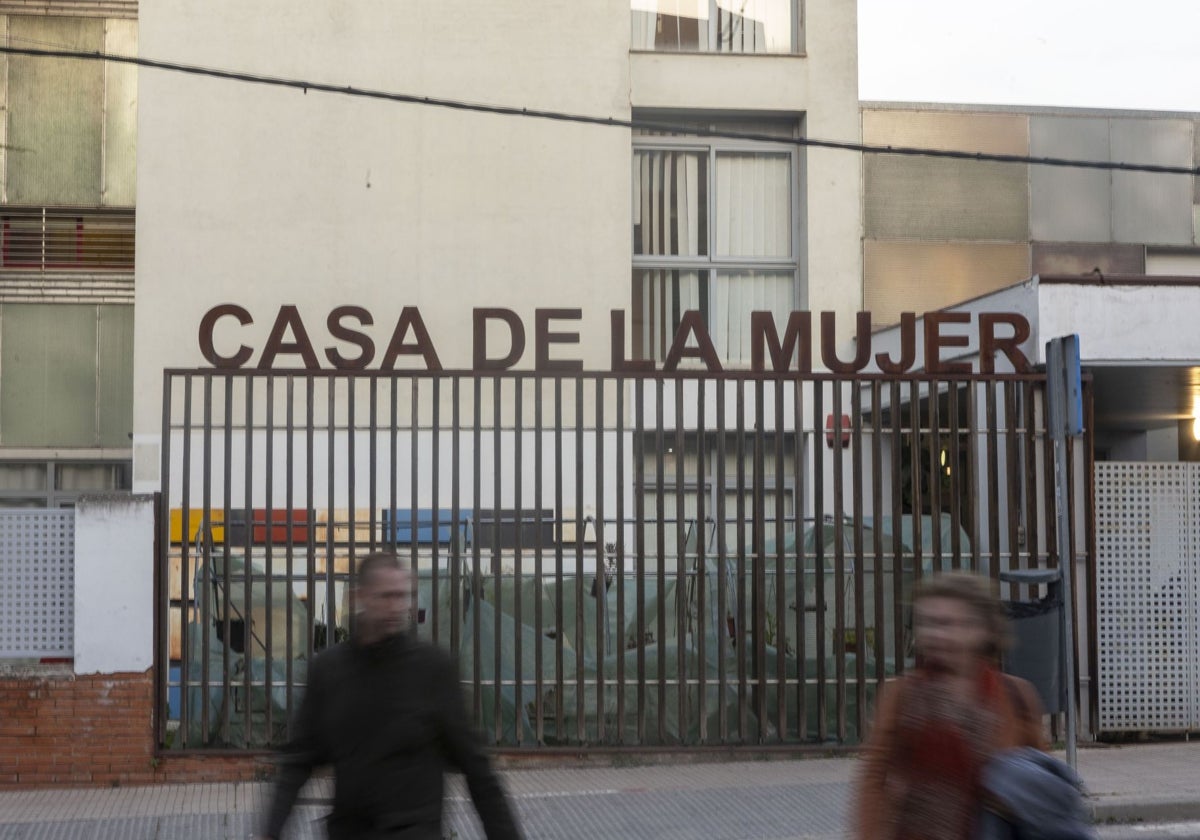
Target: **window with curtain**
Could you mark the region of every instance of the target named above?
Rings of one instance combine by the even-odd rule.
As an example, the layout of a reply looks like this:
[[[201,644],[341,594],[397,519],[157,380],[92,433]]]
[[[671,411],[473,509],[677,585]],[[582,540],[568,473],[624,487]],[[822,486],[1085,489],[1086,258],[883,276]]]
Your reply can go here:
[[[632,48],[636,50],[680,51],[734,53],[792,53],[800,50],[800,0],[631,0]]]
[[[795,208],[797,192],[795,147],[785,143],[757,143],[643,134],[635,137],[633,160],[633,237],[632,314],[635,357],[660,361],[665,357],[684,312],[699,310],[722,362],[736,367],[750,363],[750,314],[755,311],[775,312],[780,331],[799,300],[799,267]],[[738,128],[753,133],[780,132],[777,126]]]

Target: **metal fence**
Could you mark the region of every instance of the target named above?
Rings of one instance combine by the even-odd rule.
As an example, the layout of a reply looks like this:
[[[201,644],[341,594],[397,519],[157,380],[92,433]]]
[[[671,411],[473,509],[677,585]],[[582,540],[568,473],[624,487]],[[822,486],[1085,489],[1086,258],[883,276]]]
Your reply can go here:
[[[163,410],[159,736],[171,748],[257,748],[280,744],[304,689],[307,664],[318,650],[350,634],[354,612],[351,569],[366,552],[387,547],[409,557],[418,571],[417,633],[457,655],[474,720],[491,742],[502,747],[717,745],[855,742],[880,683],[912,664],[909,596],[916,580],[942,569],[969,568],[989,573],[1054,564],[1053,472],[1038,376],[909,377],[725,374],[317,372],[187,370],[166,372]],[[1009,598],[1035,596],[1006,585]]]
[[[75,543],[74,510],[29,508],[0,510],[0,660],[68,660],[74,657],[74,575]]]
[[[1096,464],[1096,504],[1097,580],[1099,619],[1097,638],[1100,653],[1099,728],[1101,732],[1193,732],[1200,728],[1200,596],[1200,463],[1105,462]]]

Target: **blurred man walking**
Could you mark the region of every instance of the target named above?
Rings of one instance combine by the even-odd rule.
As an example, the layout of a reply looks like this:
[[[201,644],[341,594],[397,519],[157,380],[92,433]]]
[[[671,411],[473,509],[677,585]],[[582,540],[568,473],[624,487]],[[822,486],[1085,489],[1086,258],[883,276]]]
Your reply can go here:
[[[358,566],[356,585],[357,616],[351,639],[320,653],[310,665],[307,689],[293,728],[294,738],[284,749],[263,835],[270,840],[278,840],[302,786],[318,765],[332,765],[335,775],[334,805],[327,824],[329,840],[440,840],[445,771],[456,768],[463,773],[489,840],[516,840],[520,835],[505,794],[469,724],[455,664],[443,651],[419,641],[409,625],[416,578],[407,565],[391,552],[369,554]]]

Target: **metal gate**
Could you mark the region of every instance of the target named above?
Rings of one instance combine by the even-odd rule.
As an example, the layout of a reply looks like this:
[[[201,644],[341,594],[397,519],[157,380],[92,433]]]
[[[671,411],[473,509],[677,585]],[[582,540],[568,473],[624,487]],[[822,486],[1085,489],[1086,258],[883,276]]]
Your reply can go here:
[[[1055,564],[1052,468],[1039,376],[896,377],[733,373],[344,372],[176,370],[165,373],[163,410],[160,683],[159,737],[171,748],[258,748],[280,744],[304,688],[307,665],[316,651],[348,635],[354,610],[351,572],[356,558],[379,548],[397,550],[418,568],[417,633],[456,654],[475,723],[493,744],[509,748],[854,743],[880,683],[912,664],[909,598],[914,581],[937,570],[1035,568]],[[1005,585],[1006,598],[1037,595]]]
[[[1101,462],[1096,464],[1096,511],[1100,727],[1101,731],[1186,731],[1200,729],[1200,463]]]

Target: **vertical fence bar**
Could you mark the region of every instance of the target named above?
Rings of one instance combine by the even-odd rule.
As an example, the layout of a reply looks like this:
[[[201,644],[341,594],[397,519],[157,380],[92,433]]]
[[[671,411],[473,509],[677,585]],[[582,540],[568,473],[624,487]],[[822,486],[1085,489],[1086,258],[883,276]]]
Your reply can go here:
[[[544,555],[543,514],[543,435],[544,431],[543,414],[543,395],[544,379],[535,375],[534,410],[534,522],[535,526],[534,541],[535,545],[534,606],[535,633],[534,642],[535,676],[535,737],[538,744],[544,744],[545,696],[543,643],[544,631],[543,603],[544,597],[543,569]]]
[[[825,587],[826,572],[824,507],[825,487],[824,448],[831,445],[828,434],[824,445],[816,439],[824,422],[824,382],[815,382],[812,410],[814,435],[814,490],[815,605],[815,631],[817,741],[825,742],[828,738],[828,720],[825,652],[826,648],[826,620],[827,607]]]
[[[273,617],[275,606],[273,582],[274,527],[274,432],[275,375],[268,372],[265,376],[265,505],[267,524],[265,532],[265,598],[267,606],[264,649],[265,653],[264,686],[266,712],[265,719],[268,744],[275,745],[273,718],[273,657]],[[290,540],[292,536],[290,509],[285,514],[286,539]]]
[[[885,615],[883,543],[884,518],[882,453],[883,426],[882,405],[882,388],[880,380],[872,380],[870,384],[871,416],[871,475],[873,538],[872,548],[874,559],[872,570],[873,582],[873,607],[875,678],[876,698],[886,676],[885,659],[886,655],[884,627],[887,619]],[[898,530],[899,521],[893,519],[893,530]],[[894,404],[890,410],[897,410]],[[894,573],[900,575],[897,568]]]
[[[524,511],[522,477],[524,471],[523,462],[523,398],[526,381],[535,381],[517,377],[514,384],[513,416],[514,458],[513,462],[514,526],[513,614],[514,620],[514,716],[513,721],[515,744],[522,747],[524,734],[521,721],[524,700],[523,693],[523,643],[524,619],[522,607],[524,584],[523,554],[524,550],[523,537],[526,515]],[[436,502],[434,506],[435,516],[437,508]]]
[[[333,569],[335,561],[337,520],[336,487],[336,471],[329,467],[327,471],[327,516],[325,534],[325,553],[324,576],[325,608],[324,623],[325,627],[323,647],[327,647],[331,642],[334,629],[332,606],[333,596]],[[337,376],[331,375],[324,379],[327,389],[326,397],[327,409],[327,465],[336,463],[336,447],[337,425],[336,408]],[[310,590],[309,599],[315,603],[315,593]]]
[[[986,484],[988,495],[987,524],[990,556],[989,573],[993,581],[999,582],[1001,550],[999,469],[998,438],[997,429],[998,421],[996,396],[997,382],[987,380],[984,384],[985,392],[986,452]]]
[[[605,379],[599,375],[595,380],[595,499],[595,566],[594,587],[596,606],[596,633],[597,637],[595,657],[596,665],[596,737],[598,742],[604,743],[606,739],[605,664],[608,651],[606,628],[607,624],[607,577],[605,531],[605,466],[604,455],[605,420],[604,415]]]
[[[774,549],[773,587],[775,592],[773,637],[775,641],[775,683],[777,714],[777,732],[780,742],[786,740],[788,731],[787,702],[787,620],[785,553],[785,529],[787,514],[785,480],[785,436],[783,381],[777,378],[773,383],[774,413],[774,428],[772,437],[774,448],[774,526],[773,531]]]
[[[846,641],[846,607],[845,506],[845,491],[843,449],[843,436],[847,431],[842,413],[843,409],[842,390],[845,382],[834,379],[832,393],[832,411],[834,430],[834,439],[832,455],[834,519],[834,551],[835,611],[833,649],[835,669],[836,736],[839,743],[844,743],[847,736],[846,708],[847,704]]]
[[[586,741],[584,705],[585,693],[585,674],[584,649],[585,645],[584,594],[583,579],[584,575],[583,556],[586,525],[583,516],[583,487],[585,422],[583,400],[583,377],[575,377],[575,410],[574,414],[575,470],[574,504],[575,514],[575,579],[574,583],[575,605],[575,662],[576,736],[579,743]]]
[[[715,502],[715,531],[717,542],[717,608],[715,629],[717,641],[716,657],[718,688],[718,725],[720,742],[724,744],[729,742],[728,711],[728,681],[727,666],[731,637],[729,621],[728,594],[728,558],[726,504],[727,498],[726,475],[727,466],[726,461],[726,401],[728,393],[728,380],[717,380],[715,433],[717,442],[716,471],[714,490]]]
[[[212,721],[209,714],[211,673],[209,652],[213,617],[214,598],[213,585],[214,575],[212,567],[216,553],[212,498],[212,473],[213,451],[212,447],[213,395],[212,373],[205,373],[203,377],[204,406],[203,415],[203,444],[202,515],[201,532],[202,556],[196,560],[204,565],[203,591],[198,590],[196,596],[200,603],[201,638],[202,650],[206,653],[201,659],[201,745],[209,745]],[[223,542],[226,523],[222,523]]]
[[[656,566],[656,601],[657,607],[655,640],[657,665],[657,734],[659,744],[666,741],[666,708],[667,704],[666,683],[666,581],[665,514],[664,461],[665,441],[664,418],[664,383],[662,379],[655,379],[655,502]]]
[[[1041,393],[1043,407],[1041,424],[1036,422],[1036,413],[1031,424],[1031,434],[1035,439],[1040,436],[1042,457],[1040,472],[1042,479],[1042,489],[1041,504],[1034,498],[1034,510],[1045,515],[1037,517],[1045,523],[1044,539],[1047,567],[1054,567],[1059,563],[1065,562],[1067,558],[1058,557],[1058,522],[1055,513],[1055,456],[1052,436],[1048,433],[1049,423],[1049,412],[1047,403],[1048,391],[1045,387],[1039,390],[1033,382],[1029,386],[1033,394]],[[1068,472],[1064,479],[1069,482],[1073,470]],[[1073,520],[1068,509],[1067,522]],[[1057,563],[1050,562],[1052,558],[1057,558]]]
[[[554,427],[553,434],[555,457],[555,500],[554,507],[556,526],[555,543],[555,685],[554,689],[555,705],[555,737],[561,741],[565,739],[564,696],[565,686],[564,663],[564,606],[563,601],[565,593],[563,571],[564,556],[563,547],[564,526],[563,449],[563,419],[562,414],[563,384],[562,377],[553,378],[554,390]]]
[[[434,375],[431,380],[432,393],[431,398],[432,421],[431,426],[431,487],[430,491],[431,509],[431,589],[430,608],[431,638],[434,646],[445,643],[440,634],[441,612],[440,588],[441,582],[441,479],[440,475],[442,431],[441,424],[441,389],[442,377]],[[450,540],[454,540],[455,526],[450,522],[449,532]],[[394,513],[392,519],[394,525]]]
[[[482,454],[482,377],[476,376],[473,381],[472,428],[472,510],[470,540],[471,546],[471,573],[469,594],[471,615],[472,707],[472,719],[479,730],[483,730],[484,726],[482,711],[482,664],[480,603],[483,592],[481,558],[482,472],[481,460]]]
[[[225,376],[224,381],[224,412],[222,441],[223,445],[222,459],[223,469],[222,481],[224,534],[220,583],[222,641],[222,707],[220,717],[221,744],[226,745],[230,744],[233,704],[231,657],[232,625],[231,570],[232,560],[231,553],[233,536],[230,528],[232,516],[232,462],[233,420],[233,377]]]
[[[951,533],[950,537],[951,565],[954,570],[962,570],[962,547],[961,543],[962,523],[961,499],[964,481],[960,466],[962,462],[963,447],[960,430],[959,407],[959,395],[960,381],[950,379],[947,383],[947,395],[950,444],[948,444],[947,469],[951,471],[949,486]]]
[[[1017,416],[1017,383],[1006,380],[1004,390],[1006,470],[1007,504],[1006,512],[1009,525],[1008,560],[1007,569],[1014,570],[1020,568],[1019,553],[1024,531],[1021,521],[1022,509],[1018,495],[1022,479],[1019,464]],[[1016,600],[1019,596],[1019,591],[1016,583],[1010,583],[1009,588],[1009,600]]]
[[[160,472],[161,490],[156,512],[157,517],[156,550],[154,555],[155,571],[155,648],[154,663],[155,673],[155,746],[159,748],[165,745],[167,720],[169,713],[170,632],[172,613],[169,579],[171,548],[171,491],[171,447],[173,376],[164,369],[160,449]],[[180,618],[181,637],[186,623],[186,608],[181,599]],[[186,574],[186,569],[181,560],[180,573],[181,583]],[[181,642],[181,659],[186,657]],[[181,687],[181,697],[187,690]],[[185,473],[183,477],[185,482],[189,476]],[[181,538],[181,542],[186,542],[186,536]]]
[[[685,486],[686,454],[686,442],[684,432],[684,382],[682,378],[675,378],[673,420],[675,430],[674,441],[675,455],[673,467],[675,475],[676,554],[675,559],[675,607],[677,711],[680,743],[686,743],[685,733],[690,730],[687,712],[688,681],[685,654],[686,650],[688,598],[687,573],[687,516]],[[660,656],[665,656],[666,649],[664,643],[660,647]],[[665,508],[665,499],[660,498],[660,512]]]
[[[491,573],[493,581],[493,695],[494,738],[496,743],[502,743],[504,738],[502,712],[502,655],[503,627],[502,562],[500,537],[502,528],[502,498],[503,448],[501,406],[503,399],[503,379],[498,376],[493,379],[492,397],[493,405],[493,485],[492,492],[493,522],[491,546]],[[520,636],[520,625],[514,625],[515,635]],[[519,380],[513,379],[515,388],[519,390]]]
[[[295,541],[289,532],[289,538],[285,546],[286,583],[285,616],[286,621],[285,640],[286,700],[288,713],[287,736],[290,741],[292,735],[293,711],[296,707],[294,700],[294,647],[296,643],[293,626],[294,622]],[[295,491],[295,399],[294,376],[289,374],[285,378],[286,407],[285,412],[285,464],[286,468],[285,487],[285,499],[288,511],[287,522],[290,532],[294,525]],[[306,510],[307,532],[311,536],[315,523],[314,513],[310,505]]]
[[[451,381],[451,492],[450,567],[449,572],[450,584],[450,649],[456,659],[461,659],[462,633],[463,578],[462,569],[465,531],[460,500],[461,496],[461,379],[456,374]]]
[[[979,442],[979,412],[978,399],[979,381],[969,381],[963,385],[967,402],[967,429],[965,433],[966,444],[968,449],[967,474],[966,482],[969,489],[967,518],[968,522],[968,537],[970,548],[970,568],[977,573],[981,570],[980,525],[980,507],[982,503],[982,477],[980,471]]]
[[[193,599],[198,600],[197,593],[191,589],[193,582],[192,573],[193,565],[198,569],[203,555],[198,551],[194,559],[191,554],[191,519],[190,500],[191,496],[192,408],[193,381],[191,375],[184,375],[181,480],[181,518],[180,541],[181,566],[180,617],[181,626],[180,669],[180,707],[179,730],[181,747],[187,748],[191,726],[191,715],[196,712],[190,708],[189,697],[193,677],[190,671],[190,651],[193,643],[190,617],[195,616],[199,628],[203,619],[201,603],[192,604]],[[203,513],[197,531],[203,535],[205,513]],[[169,448],[169,435],[163,442],[164,449]],[[170,485],[164,482],[164,494],[169,493]]]
[[[929,533],[934,571],[939,573],[945,570],[945,560],[941,537],[941,516],[943,505],[941,489],[942,475],[940,464],[940,456],[942,451],[941,418],[941,381],[934,379],[929,382],[928,403],[928,447],[920,453],[928,458],[929,492],[930,515],[929,522]]]
[[[346,429],[345,458],[347,466],[347,482],[346,491],[348,518],[346,542],[347,560],[347,572],[356,563],[358,533],[356,441],[357,423],[356,413],[357,377],[346,375]],[[340,607],[337,592],[338,575],[337,570],[337,556],[336,551],[327,559],[327,601],[329,617],[326,634],[327,646],[336,643]],[[413,564],[414,575],[417,567]]]
[[[865,564],[863,494],[863,470],[862,387],[858,382],[852,382],[851,396],[852,518],[854,533],[853,583],[854,589],[854,616],[855,694],[855,728],[856,738],[861,740],[865,731],[864,716],[866,701],[866,681],[865,658],[866,653],[865,586]]]
[[[765,549],[766,535],[765,512],[765,434],[764,380],[757,378],[754,382],[755,424],[753,478],[753,556],[751,564],[752,574],[752,609],[754,633],[753,662],[755,712],[758,722],[758,743],[765,743],[767,731],[770,725],[767,703],[767,662],[766,589],[765,585],[766,565]]]
[[[892,515],[892,552],[891,556],[893,600],[892,632],[894,662],[897,673],[904,673],[907,646],[907,624],[905,620],[904,601],[905,594],[903,588],[905,564],[902,539],[903,503],[902,469],[904,437],[904,413],[900,380],[893,380],[890,384],[890,410],[891,422],[890,439],[892,451],[891,505]],[[912,515],[919,518],[920,511],[914,508]]]
[[[420,572],[419,540],[420,528],[420,451],[419,440],[420,418],[420,380],[416,372],[409,374],[410,395],[409,418],[410,455],[409,510],[410,521],[409,536],[409,562],[412,575],[418,583],[418,596],[410,601],[410,623],[414,633],[418,632],[418,622],[420,618],[419,588]],[[431,542],[436,543],[438,533],[434,529],[431,533]]]
[[[1024,517],[1026,524],[1026,552],[1024,568],[1035,568],[1038,564],[1041,543],[1040,538],[1040,525],[1038,521],[1038,487],[1036,417],[1035,395],[1034,382],[1024,381],[1019,384],[1021,394],[1022,420],[1022,449],[1024,465],[1024,488],[1025,502]]]
[[[315,590],[316,527],[311,527],[308,533],[305,575],[305,616],[306,622],[305,645],[306,662],[311,662],[314,650]],[[315,511],[315,485],[314,468],[315,446],[315,385],[314,376],[305,377],[306,405],[306,508]],[[326,529],[330,524],[332,498],[326,501]]]
[[[627,685],[625,662],[626,639],[625,588],[626,525],[627,521],[625,490],[626,481],[624,457],[625,453],[625,380],[619,377],[615,381],[615,482],[616,506],[613,518],[617,525],[616,538],[616,627],[614,633],[614,649],[616,656],[616,710],[617,744],[625,744],[626,691]]]
[[[251,744],[251,723],[253,716],[253,708],[251,690],[251,669],[249,665],[253,653],[252,598],[252,583],[253,507],[253,393],[254,379],[252,373],[244,378],[245,420],[243,453],[244,457],[244,497],[243,502],[245,531],[243,545],[244,550],[242,590],[243,599],[241,612],[243,653],[244,661],[242,687],[243,693],[243,744]],[[232,640],[227,638],[226,645],[230,644]]]
[[[368,447],[369,469],[368,497],[369,513],[369,552],[374,553],[380,549],[377,527],[382,524],[379,519],[377,466],[378,462],[378,393],[379,379],[373,376],[369,381],[369,400]],[[346,617],[348,627],[351,622],[351,618],[355,613],[355,598],[354,589],[351,585],[348,596],[349,613]],[[394,527],[395,512],[384,519]],[[347,572],[353,572],[351,567]]]
[[[708,633],[705,625],[708,615],[706,552],[708,509],[706,488],[707,476],[706,463],[708,455],[708,445],[705,434],[707,410],[705,388],[705,379],[697,379],[697,427],[696,431],[697,477],[696,557],[694,567],[694,591],[696,595],[696,625],[692,630],[697,652],[698,704],[698,735],[700,744],[708,743],[709,737],[708,726],[707,677],[707,649]]]
[[[792,414],[795,432],[794,453],[794,507],[795,521],[793,562],[795,563],[794,580],[796,594],[795,613],[796,656],[797,664],[796,691],[797,695],[795,716],[797,738],[802,741],[808,738],[807,723],[808,708],[807,695],[807,635],[806,631],[807,603],[805,577],[805,521],[806,497],[805,488],[807,472],[804,468],[806,444],[804,404],[803,395],[804,381],[798,378],[793,381],[794,400]]]
[[[749,708],[746,646],[751,634],[747,627],[751,618],[748,614],[746,583],[746,517],[745,502],[746,482],[745,469],[746,465],[745,392],[745,381],[736,378],[733,382],[736,389],[736,451],[737,471],[735,504],[737,517],[736,536],[737,541],[735,629],[734,640],[737,658],[738,741],[743,744],[749,741]]]
[[[638,743],[644,745],[646,733],[646,650],[645,577],[646,573],[645,550],[645,499],[646,493],[644,439],[645,378],[634,379],[635,389],[634,437],[633,441],[634,475],[637,486],[635,493],[635,581],[636,599],[636,679],[637,695],[636,722]]]
[[[923,532],[924,494],[924,481],[922,475],[921,461],[923,452],[922,441],[921,381],[915,378],[910,380],[910,420],[909,437],[911,476],[912,509],[913,513],[912,543],[914,572],[914,580],[919,581],[924,574],[924,536]],[[931,402],[935,394],[933,382],[929,386]]]

